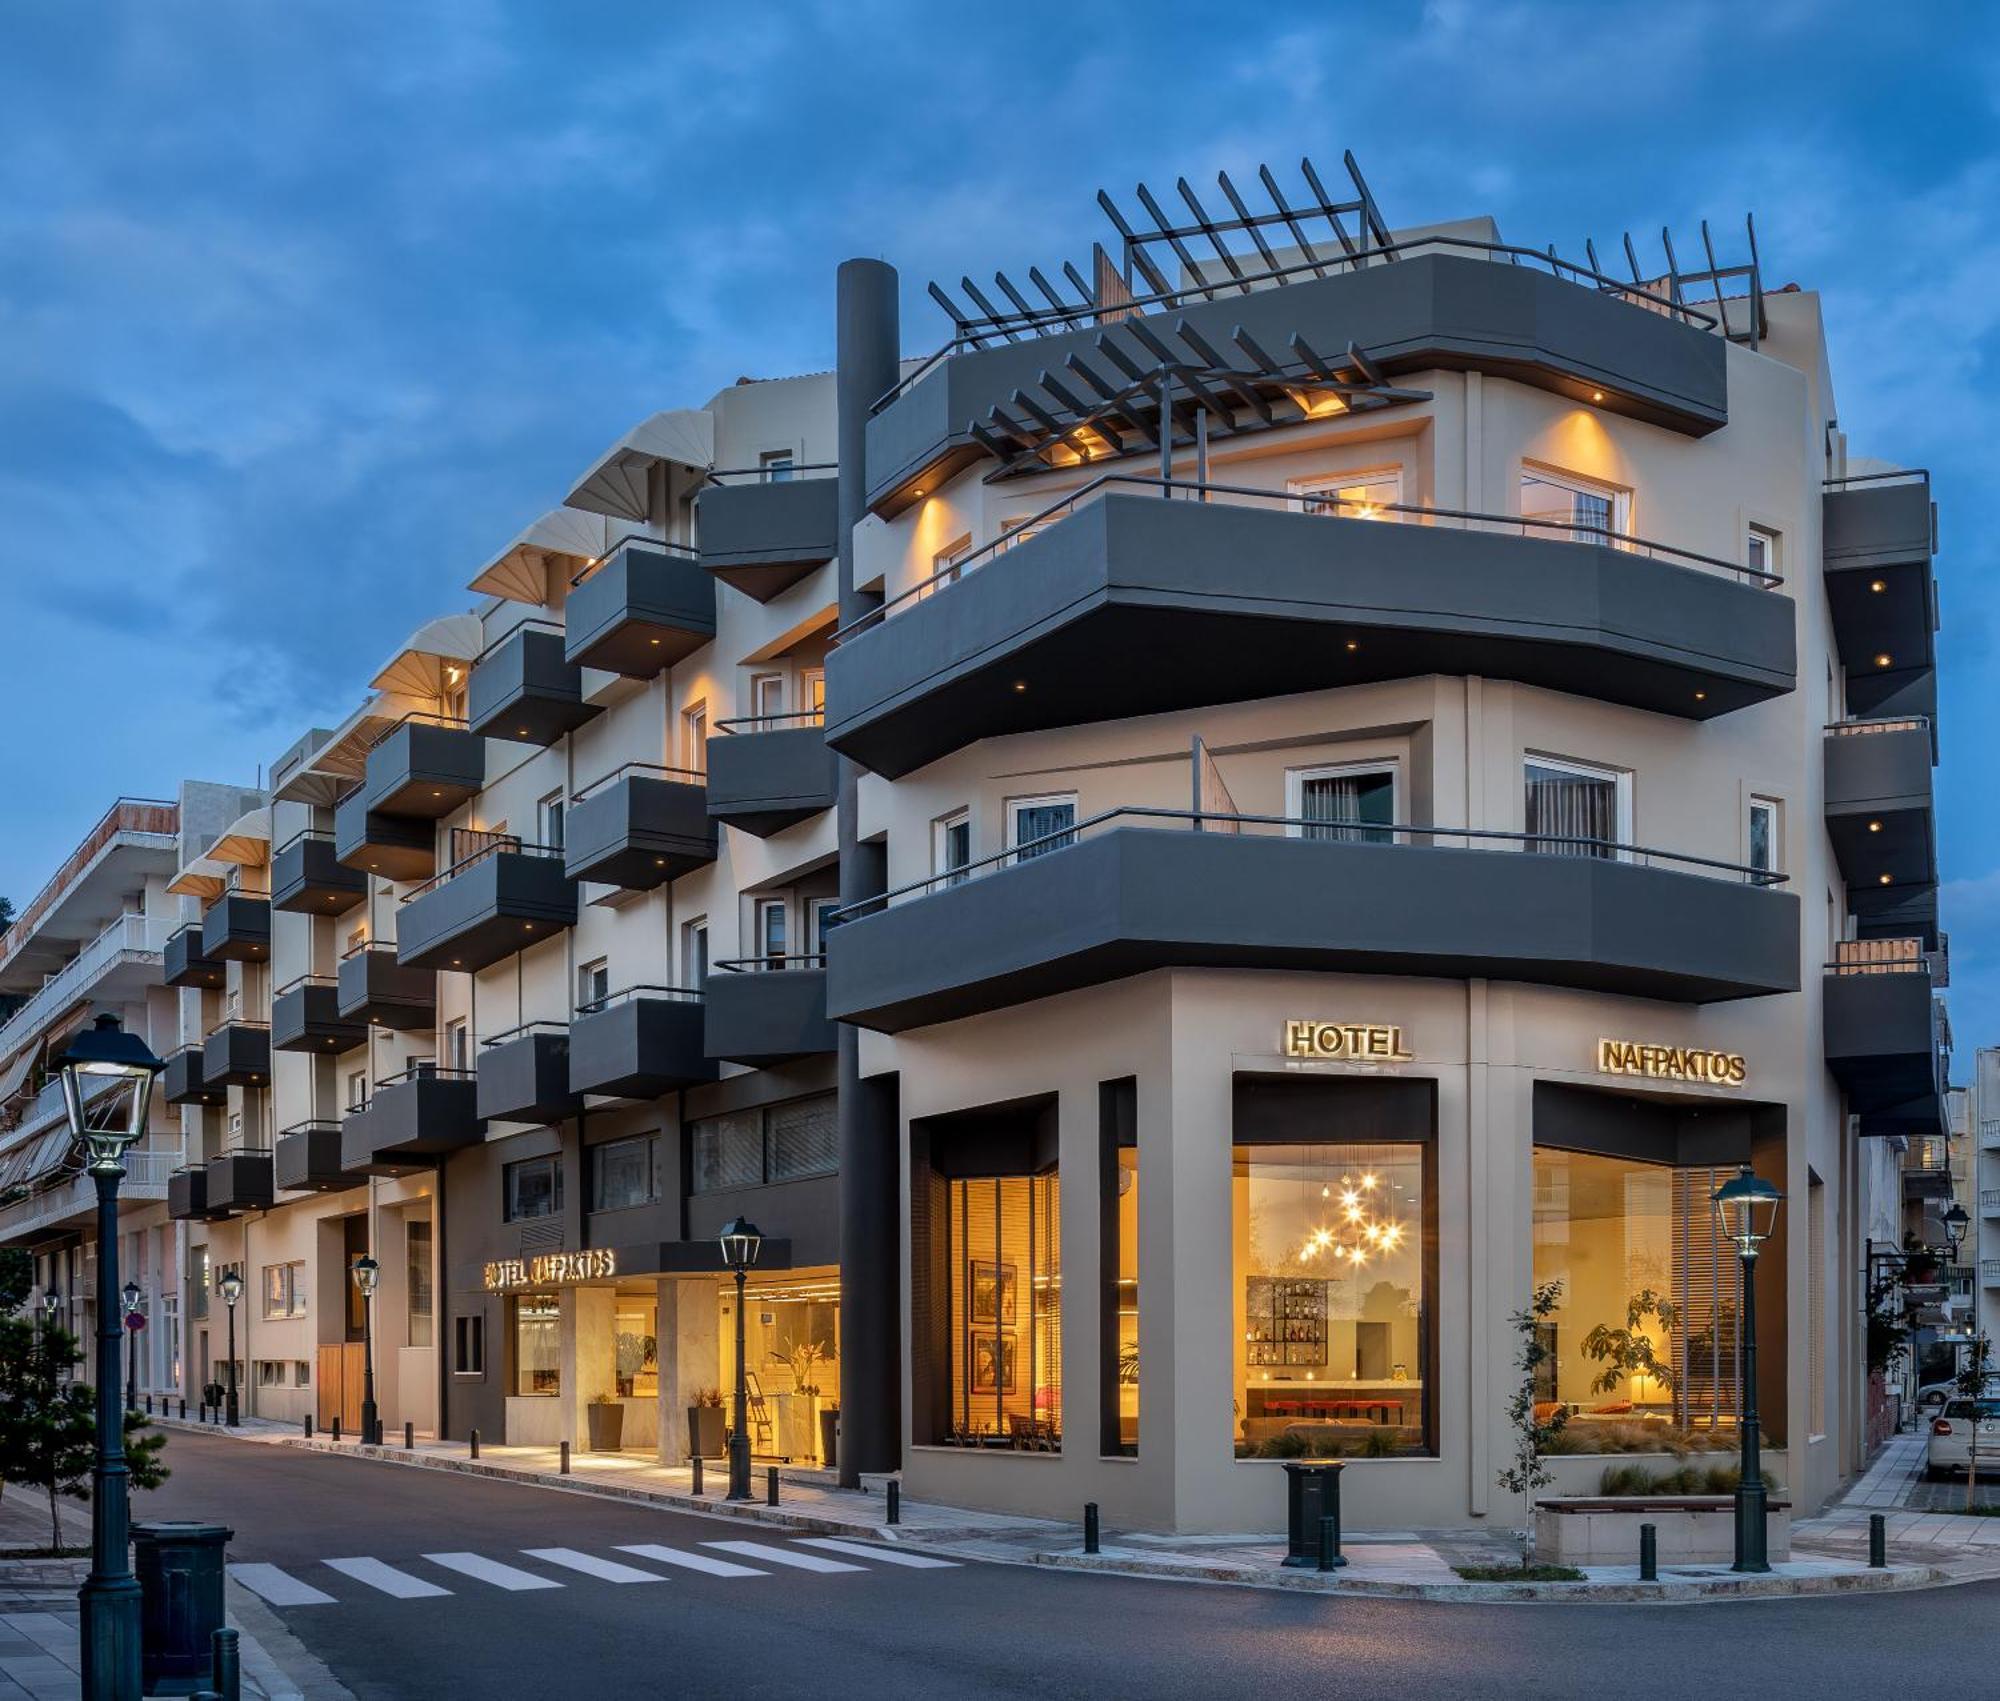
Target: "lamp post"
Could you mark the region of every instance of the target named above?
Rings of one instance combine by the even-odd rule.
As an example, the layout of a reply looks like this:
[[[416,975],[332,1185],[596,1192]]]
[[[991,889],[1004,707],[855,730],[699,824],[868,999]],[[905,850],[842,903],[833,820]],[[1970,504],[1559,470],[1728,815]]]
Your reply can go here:
[[[225,1303],[228,1321],[227,1338],[227,1373],[224,1422],[227,1426],[235,1427],[240,1425],[239,1401],[236,1371],[234,1322],[237,1305],[242,1295],[244,1285],[242,1274],[233,1266],[218,1279],[217,1286]]]
[[[96,1453],[92,1500],[92,1564],[79,1592],[82,1693],[92,1701],[119,1701],[141,1693],[140,1589],[129,1562],[129,1472],[123,1448],[124,1423],[119,1378],[118,1192],[125,1151],[145,1136],[154,1080],[165,1065],[139,1037],[124,1033],[117,1015],[101,1014],[91,1028],[77,1033],[57,1061],[71,1134],[83,1153],[97,1193],[97,1252]],[[86,1090],[107,1079],[127,1086],[122,1123],[115,1093],[86,1102]],[[86,1111],[103,1106],[103,1112],[93,1127]]]
[[[122,1319],[127,1339],[127,1368],[125,1392],[127,1410],[135,1409],[137,1402],[137,1353],[138,1331],[143,1326],[144,1318],[140,1308],[144,1295],[137,1282],[128,1280],[121,1293],[123,1304]]]
[[[751,1497],[751,1453],[747,1425],[747,1382],[745,1322],[747,1272],[760,1255],[762,1236],[755,1226],[739,1215],[724,1227],[719,1237],[723,1264],[734,1272],[736,1288],[734,1410],[729,1444],[727,1501],[748,1501]]]
[[[1961,1247],[1966,1237],[1971,1219],[1962,1204],[1955,1201],[1943,1217],[1943,1224],[1956,1261],[1957,1248]]]
[[[364,1388],[361,1409],[361,1440],[364,1445],[380,1445],[380,1427],[377,1412],[372,1354],[372,1300],[379,1280],[379,1264],[366,1253],[352,1265],[352,1278],[361,1297],[363,1310]]]
[[[62,1297],[52,1284],[45,1292],[41,1304],[44,1333],[44,1339],[55,1326],[63,1304]]]
[[[1755,1262],[1761,1244],[1771,1236],[1783,1194],[1746,1165],[1711,1196],[1720,1232],[1738,1247],[1742,1285],[1740,1343],[1742,1394],[1740,1417],[1740,1473],[1734,1500],[1734,1572],[1769,1572],[1767,1553],[1767,1496],[1761,1473],[1755,1326]]]

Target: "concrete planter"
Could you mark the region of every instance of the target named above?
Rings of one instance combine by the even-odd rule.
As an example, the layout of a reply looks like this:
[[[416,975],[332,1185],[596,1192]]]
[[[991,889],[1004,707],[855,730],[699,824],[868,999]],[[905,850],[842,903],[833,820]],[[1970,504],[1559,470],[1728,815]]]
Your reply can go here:
[[[1535,1502],[1535,1558],[1538,1563],[1576,1565],[1638,1564],[1641,1524],[1651,1524],[1656,1529],[1658,1558],[1662,1564],[1730,1561],[1734,1551],[1733,1501],[1730,1495],[1609,1497],[1561,1496]],[[1789,1500],[1774,1495],[1767,1504],[1767,1549],[1772,1562],[1789,1559],[1791,1512]]]
[[[608,1452],[621,1450],[625,1410],[620,1404],[592,1402],[586,1406],[588,1446],[591,1452]]]
[[[726,1421],[723,1407],[717,1406],[690,1406],[687,1410],[690,1455],[707,1459],[720,1459],[726,1454]]]

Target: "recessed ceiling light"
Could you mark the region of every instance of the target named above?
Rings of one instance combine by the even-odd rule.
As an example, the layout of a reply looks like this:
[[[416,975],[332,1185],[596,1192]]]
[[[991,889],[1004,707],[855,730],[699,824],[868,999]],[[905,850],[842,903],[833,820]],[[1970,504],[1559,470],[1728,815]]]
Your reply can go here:
[[[1350,640],[1346,642],[1345,649],[1351,653],[1358,651],[1359,646],[1357,641]]]
[[[1871,592],[1879,594],[1886,591],[1886,582],[1880,579],[1872,580],[1869,588]]]
[[[1593,402],[1600,403],[1604,401],[1605,395],[1602,390],[1593,390],[1591,398]]]
[[[1880,875],[1878,883],[1885,886],[1892,883],[1892,875],[1885,873]]]
[[[1881,822],[1878,820],[1867,823],[1867,830],[1871,833],[1879,833],[1881,829]]]
[[[661,640],[656,637],[649,640],[649,641],[652,646],[657,647],[661,644]]]
[[[1022,694],[1026,692],[1027,688],[1026,682],[1018,680],[1013,683],[1013,689],[1015,693]]]
[[[1696,701],[1705,701],[1707,694],[1705,691],[1698,690],[1693,694]]]
[[[1875,665],[1879,668],[1887,668],[1891,666],[1893,658],[1887,653],[1879,653],[1874,658]]]

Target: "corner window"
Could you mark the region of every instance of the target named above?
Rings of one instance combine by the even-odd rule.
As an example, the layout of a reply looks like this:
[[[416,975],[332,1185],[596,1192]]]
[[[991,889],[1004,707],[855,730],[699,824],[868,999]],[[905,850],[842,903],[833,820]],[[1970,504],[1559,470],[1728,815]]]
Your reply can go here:
[[[1286,772],[1289,836],[1349,842],[1389,843],[1397,811],[1397,766],[1393,761],[1344,764]]]
[[[1288,489],[1301,497],[1305,513],[1394,522],[1401,517],[1395,510],[1402,503],[1402,477],[1400,469],[1385,471],[1296,479],[1288,481]]]
[[[1022,862],[1068,846],[1075,842],[1073,829],[1077,818],[1077,795],[1071,793],[1014,799],[1008,802],[1009,844],[1015,851],[1015,862]]]
[[[592,1211],[625,1209],[654,1203],[658,1195],[655,1174],[656,1137],[648,1135],[611,1141],[588,1149],[592,1176]]]
[[[960,884],[969,877],[964,871],[971,860],[971,831],[969,811],[960,810],[933,823],[933,873],[946,878],[944,883],[950,885]]]
[[[552,1156],[525,1160],[503,1166],[504,1217],[510,1222],[558,1215],[562,1206],[562,1186],[560,1160]]]
[[[1628,841],[1631,833],[1630,774],[1555,758],[1535,756],[1526,759],[1524,823],[1528,851],[1543,854],[1615,858],[1618,846]]]
[[[1525,529],[1530,535],[1561,536],[1560,527],[1568,527],[1574,541],[1606,543],[1614,540],[1604,534],[1624,534],[1629,528],[1629,494],[1619,489],[1565,473],[1524,467],[1520,482],[1520,511],[1523,519],[1542,523]]]
[[[1747,829],[1747,862],[1751,868],[1763,873],[1777,873],[1780,866],[1779,804],[1773,799],[1752,798],[1749,803]]]

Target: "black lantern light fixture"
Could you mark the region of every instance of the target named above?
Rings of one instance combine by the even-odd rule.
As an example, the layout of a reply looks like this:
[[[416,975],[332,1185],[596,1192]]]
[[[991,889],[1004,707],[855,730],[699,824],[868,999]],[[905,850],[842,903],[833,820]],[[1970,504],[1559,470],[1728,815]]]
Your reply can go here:
[[[235,1339],[235,1313],[244,1288],[243,1276],[233,1265],[221,1275],[216,1284],[227,1310],[228,1325],[227,1342],[227,1377],[225,1393],[225,1424],[234,1428],[240,1424],[239,1400],[236,1372]]]
[[[352,1277],[361,1300],[363,1313],[364,1391],[361,1409],[361,1442],[367,1445],[380,1445],[380,1422],[377,1409],[372,1354],[372,1301],[379,1282],[379,1265],[372,1255],[365,1253],[352,1265]]]
[[[1741,1470],[1735,1496],[1734,1571],[1768,1573],[1766,1516],[1767,1497],[1761,1471],[1757,1379],[1755,1312],[1755,1262],[1762,1244],[1772,1236],[1783,1195],[1777,1187],[1745,1166],[1711,1196],[1719,1231],[1738,1248],[1741,1274],[1740,1353],[1742,1391],[1739,1421]]]
[[[118,1265],[118,1192],[125,1151],[145,1137],[155,1079],[165,1066],[140,1037],[125,1032],[117,1015],[106,1013],[72,1037],[56,1063],[72,1138],[95,1184],[97,1197],[96,1455],[92,1499],[92,1564],[79,1592],[82,1693],[92,1701],[140,1693],[141,1591],[129,1562],[129,1471],[125,1456],[119,1344],[123,1332]],[[60,1301],[52,1287],[43,1303],[53,1326]]]
[[[1969,1229],[1971,1217],[1962,1204],[1955,1201],[1943,1215],[1943,1224],[1950,1244],[1954,1250],[1963,1245]]]
[[[750,1482],[751,1462],[747,1420],[747,1382],[745,1322],[747,1272],[756,1262],[761,1250],[762,1234],[754,1225],[740,1215],[724,1226],[719,1237],[723,1264],[734,1273],[736,1288],[735,1323],[735,1364],[733,1422],[729,1440],[727,1500],[748,1501],[751,1497]]]
[[[123,1304],[122,1318],[127,1340],[127,1363],[125,1389],[125,1403],[128,1410],[136,1409],[138,1400],[137,1349],[139,1329],[143,1326],[144,1318],[142,1308],[144,1293],[136,1281],[128,1280],[121,1293]]]
[[[41,1302],[41,1308],[46,1328],[53,1328],[63,1307],[63,1300],[61,1295],[52,1284],[46,1291]]]

